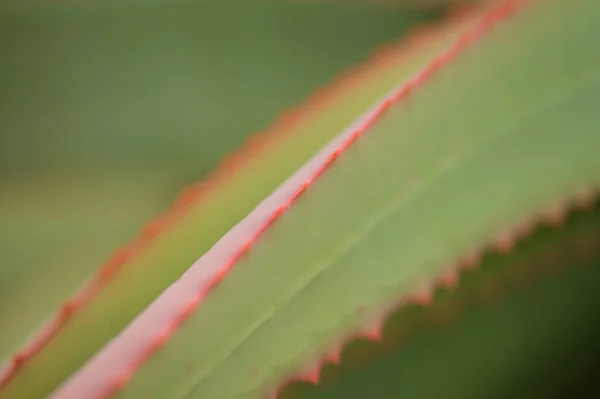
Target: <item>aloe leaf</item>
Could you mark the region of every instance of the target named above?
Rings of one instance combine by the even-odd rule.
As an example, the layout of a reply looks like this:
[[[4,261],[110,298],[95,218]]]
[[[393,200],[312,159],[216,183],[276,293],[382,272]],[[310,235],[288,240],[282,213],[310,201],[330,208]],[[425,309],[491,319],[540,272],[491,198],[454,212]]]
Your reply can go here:
[[[223,63],[214,70],[231,68],[231,57],[248,57],[259,48],[263,55],[278,54],[271,68],[297,75],[313,63],[301,64],[296,60],[312,59],[333,44],[341,53],[336,65],[328,53],[324,64],[299,77],[292,84],[268,71],[262,74],[251,71],[265,68],[264,60],[246,63],[242,83],[228,74],[220,79],[201,72],[208,67],[191,54],[158,39],[165,36],[195,38],[216,29],[210,15],[228,15],[241,31],[254,26],[252,14],[259,18],[273,9],[264,6],[246,14],[242,5],[233,14],[224,9],[211,9],[202,25],[193,11],[203,10],[194,5],[148,9],[102,6],[92,10],[66,3],[15,14],[0,14],[3,43],[7,53],[2,62],[3,76],[17,76],[3,81],[2,126],[8,132],[0,146],[2,164],[9,168],[46,169],[55,154],[63,168],[99,168],[108,163],[105,179],[130,164],[150,163],[141,177],[159,175],[153,182],[162,188],[174,169],[206,170],[227,147],[236,145],[250,127],[260,127],[256,110],[273,108],[276,102],[287,102],[343,64],[359,58],[364,50],[424,19],[423,14],[373,12],[363,8],[329,9],[328,13],[278,6],[259,32],[222,49],[211,46],[206,58]],[[272,129],[261,156],[247,161],[243,158],[255,155],[257,140],[206,183],[185,192],[172,210],[145,228],[140,237],[123,250],[118,251],[86,285],[59,308],[26,345],[7,358],[0,377],[4,397],[43,397],[111,338],[224,234],[322,145],[400,77],[415,71],[450,38],[438,36],[417,43],[422,54],[407,62],[402,46],[395,44],[368,64],[315,97],[314,101]],[[8,319],[0,349],[3,359],[64,298],[108,249],[100,244],[80,248],[81,254],[69,247],[57,248],[55,258],[43,264],[25,267],[4,258],[1,281],[10,281],[11,289],[1,291],[3,303],[27,303],[27,310],[15,314],[15,307],[4,308],[3,319]],[[281,51],[279,19],[303,29],[307,15],[314,24],[307,41],[337,30],[344,32],[358,22],[375,25],[369,35],[352,33],[335,36],[356,42],[348,49],[336,39],[312,51]],[[112,221],[111,228],[124,229],[105,242],[110,245],[127,234],[158,205],[151,200],[157,193],[130,176],[120,196],[104,198],[106,208],[127,207],[127,202],[144,201],[144,206],[133,205],[132,220]],[[82,203],[99,238],[113,233],[99,224],[110,221],[93,202]],[[78,216],[75,225],[54,228],[57,243],[69,237],[63,229],[82,227],[87,218]],[[218,142],[201,141],[197,130],[227,131]],[[253,93],[270,88],[277,93],[258,109]],[[239,110],[235,118],[218,119],[224,112],[218,101],[224,95],[229,106]],[[34,226],[22,234],[33,239],[47,233],[32,212]],[[31,49],[55,52],[48,62],[40,63]],[[20,38],[22,45],[13,45],[14,33],[24,26],[36,27]],[[27,226],[23,218],[4,218],[8,236],[10,226]],[[55,191],[61,191],[60,179],[74,180],[72,174],[61,173],[48,180],[56,182]],[[75,200],[67,191],[55,201],[63,207]],[[184,93],[185,108],[170,99],[169,93]],[[244,164],[243,173],[228,175],[233,164],[240,161]],[[53,286],[39,295],[29,295],[42,284]],[[118,43],[105,42],[107,32],[120,37]],[[166,24],[157,30],[154,22],[159,15]],[[248,176],[262,175],[260,180],[248,185]],[[161,78],[172,66],[180,73]],[[200,85],[190,93],[189,80]],[[264,84],[264,76],[269,76],[271,87]],[[115,189],[109,184],[102,196]],[[246,97],[236,95],[237,91],[249,93]],[[115,60],[115,54],[123,54],[123,59]],[[12,248],[15,237],[5,245]],[[108,145],[119,151],[105,151]],[[291,28],[287,36],[297,36]],[[39,240],[51,246],[52,240]],[[14,262],[23,261],[17,254]]]
[[[482,22],[416,76],[400,86],[361,119],[334,140],[217,243],[119,335],[56,392],[57,397],[103,397],[121,391],[120,397],[176,397],[257,398],[274,393],[282,382],[312,366],[351,335],[377,324],[400,300],[428,294],[440,275],[457,276],[457,262],[471,263],[490,241],[501,251],[509,250],[521,225],[537,220],[560,221],[570,200],[590,197],[600,181],[599,137],[596,133],[600,58],[598,52],[589,51],[587,40],[596,36],[600,10],[597,2],[548,0],[526,3],[507,1],[489,13]]]

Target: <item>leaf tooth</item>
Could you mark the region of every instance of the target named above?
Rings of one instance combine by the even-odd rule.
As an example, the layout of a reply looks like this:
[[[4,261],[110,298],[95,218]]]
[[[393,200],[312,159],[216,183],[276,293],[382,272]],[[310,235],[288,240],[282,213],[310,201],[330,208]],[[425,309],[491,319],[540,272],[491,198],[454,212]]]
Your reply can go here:
[[[493,249],[497,251],[500,254],[507,254],[512,251],[516,243],[517,238],[516,234],[510,231],[505,231],[498,236],[495,240],[493,244]]]
[[[440,276],[438,284],[443,287],[450,289],[454,288],[458,286],[459,278],[459,271],[458,267],[454,264],[453,264]]]
[[[296,382],[308,382],[315,385],[319,383],[321,371],[322,367],[324,363],[321,361],[319,361],[314,364],[306,368],[302,371],[293,377],[291,377],[285,385],[289,385],[289,383]],[[277,396],[280,392],[275,395]]]
[[[321,367],[319,363],[317,366],[307,373],[304,374],[304,380],[311,383],[315,385],[317,385],[320,379],[321,369],[320,371]]]
[[[280,398],[285,388],[295,383],[302,382],[307,382],[317,386],[321,378],[321,372],[326,363],[326,358],[321,358],[308,367],[306,367],[301,371],[290,376],[281,384],[270,393],[263,396],[266,399],[276,399]],[[338,356],[337,365],[339,362],[339,353]]]
[[[162,215],[155,218],[145,225],[141,231],[140,235],[146,239],[152,240],[159,236],[163,231],[165,231],[168,226],[169,222],[168,218],[167,218]]]
[[[289,108],[281,112],[279,116],[279,121],[277,121],[288,128],[290,128],[294,126],[299,122],[300,118],[300,116],[297,111],[293,108]]]
[[[107,387],[105,396],[112,396],[114,395],[128,385],[133,376],[131,372],[124,371],[119,373],[109,386]]]
[[[341,346],[337,346],[325,356],[324,361],[333,364],[339,364],[341,359],[341,350],[342,352]]]
[[[76,312],[77,304],[71,301],[69,301],[62,304],[59,310],[59,313],[60,317],[66,319],[72,317],[72,315]]]
[[[201,189],[199,188],[199,184],[195,184],[184,188],[181,190],[175,200],[175,203],[177,206],[187,208],[193,206],[197,202],[201,195]]]
[[[22,351],[15,354],[12,360],[13,366],[13,367],[17,368],[21,367],[23,363],[27,360],[28,354]]]
[[[425,306],[430,305],[433,301],[434,292],[434,288],[430,285],[420,289],[411,296],[409,301],[417,304],[418,305]]]
[[[168,324],[163,327],[162,329],[154,338],[153,346],[160,348],[162,348],[164,345],[169,339],[175,331],[177,326],[173,322],[172,324]]]
[[[204,296],[204,292],[199,292],[191,298],[188,302],[186,306],[182,309],[181,316],[179,316],[183,319],[187,319],[195,310],[200,304]]]
[[[483,254],[481,249],[475,248],[469,252],[464,255],[459,263],[467,270],[473,270],[477,268],[481,262],[483,258]]]
[[[362,338],[367,339],[374,342],[381,341],[383,334],[383,327],[382,322],[377,321],[370,326],[354,336],[357,338]]]
[[[533,218],[527,218],[519,222],[515,230],[516,238],[518,240],[522,240],[531,236],[534,232],[536,228],[537,224],[537,220]]]
[[[388,110],[394,103],[392,99],[391,98],[387,98],[382,105],[382,112],[384,112]]]
[[[550,226],[557,227],[561,226],[564,222],[566,218],[568,212],[566,203],[562,201],[558,201],[547,209],[543,214],[542,219],[544,223]]]
[[[98,270],[97,277],[99,283],[103,284],[112,278],[117,272],[123,264],[129,261],[132,256],[132,253],[137,252],[137,248],[140,244],[134,243],[129,246],[125,246],[120,248],[115,251],[109,261],[103,267]]]

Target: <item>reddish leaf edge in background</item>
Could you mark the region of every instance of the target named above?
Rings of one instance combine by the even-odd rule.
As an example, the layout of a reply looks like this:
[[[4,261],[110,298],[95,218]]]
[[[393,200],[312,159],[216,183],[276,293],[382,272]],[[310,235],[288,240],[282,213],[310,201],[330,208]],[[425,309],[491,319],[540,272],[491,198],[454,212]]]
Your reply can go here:
[[[106,399],[115,395],[128,384],[142,365],[163,346],[213,289],[217,287],[240,258],[244,256],[256,241],[306,190],[334,161],[364,133],[393,105],[402,100],[438,70],[503,20],[507,19],[531,0],[505,0],[483,16],[473,29],[469,29],[453,46],[436,58],[417,74],[394,90],[348,129],[335,139],[228,233],[209,251],[204,255],[176,282],[172,285],[127,327],[123,332],[107,345],[53,394],[52,399],[90,398]],[[538,218],[532,218],[515,229],[502,234],[494,241],[494,248],[502,252],[509,252],[518,238],[532,232],[538,222]],[[459,267],[478,267],[486,245],[476,250],[464,256],[462,260],[441,277],[442,284],[451,285],[458,281]],[[562,223],[569,209],[570,202],[559,202],[544,213],[542,220],[547,223]],[[420,290],[410,297],[412,301],[426,305],[431,302],[434,280],[431,285]],[[597,189],[593,187],[582,191],[577,197],[576,204],[586,206],[595,201]],[[306,380],[314,379],[314,372],[299,378]],[[370,329],[367,335],[378,336]]]
[[[133,241],[116,251],[108,261],[100,267],[90,281],[85,283],[80,289],[60,306],[58,311],[0,368],[0,393],[23,367],[57,336],[73,317],[95,298],[98,294],[125,265],[141,253],[170,228],[180,222],[190,209],[198,204],[221,184],[225,183],[255,157],[277,145],[278,141],[286,139],[286,134],[308,121],[314,115],[357,87],[367,84],[373,74],[382,69],[389,68],[400,58],[409,57],[413,49],[417,49],[426,42],[434,40],[440,28],[458,25],[473,17],[475,13],[474,9],[463,7],[454,7],[440,24],[427,24],[415,28],[397,42],[385,45],[376,50],[366,62],[351,68],[340,74],[329,84],[313,92],[305,102],[299,106],[283,111],[271,127],[250,137],[241,149],[226,157],[208,177],[200,182],[182,190],[172,206],[145,226]]]

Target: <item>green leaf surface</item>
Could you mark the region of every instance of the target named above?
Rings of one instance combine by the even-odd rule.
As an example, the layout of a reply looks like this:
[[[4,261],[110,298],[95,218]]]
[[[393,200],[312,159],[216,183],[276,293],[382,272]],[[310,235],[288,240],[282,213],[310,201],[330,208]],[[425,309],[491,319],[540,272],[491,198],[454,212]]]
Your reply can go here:
[[[259,398],[272,393],[283,381],[310,366],[349,335],[376,323],[399,300],[427,287],[464,255],[516,229],[518,225],[600,183],[600,137],[597,132],[600,97],[600,53],[593,50],[591,40],[599,34],[600,4],[591,0],[562,1],[550,0],[532,2],[486,32],[390,108],[313,182],[310,178],[355,131],[351,126],[211,249],[119,336],[73,377],[60,394],[96,387],[91,396],[119,387],[135,374],[119,397],[204,398]],[[310,185],[294,204],[273,223],[242,258],[235,257],[280,207],[310,179]],[[171,337],[180,320],[214,276],[223,273],[233,259],[237,260],[230,272]],[[154,355],[144,363],[147,352]]]
[[[599,245],[600,213],[597,208],[593,214],[579,214],[561,230],[543,229],[508,256],[493,256],[486,259],[479,270],[464,275],[457,290],[450,292],[442,290],[431,308],[410,308],[400,311],[387,322],[387,332],[411,330],[412,336],[399,350],[380,358],[360,369],[349,369],[343,360],[337,379],[315,386],[297,384],[286,389],[281,398],[322,399],[375,397],[379,399],[389,399],[401,397],[432,399],[438,398],[489,399],[524,398],[548,399],[567,383],[571,375],[581,373],[594,364],[600,353],[597,337],[600,330],[600,320],[597,316],[600,294],[596,287],[600,281]],[[451,320],[437,329],[426,324],[428,314],[434,313],[437,307]],[[452,314],[465,303],[479,303],[479,307],[472,307],[461,317]],[[544,276],[531,285],[531,270]],[[511,290],[498,299],[498,292]],[[574,397],[567,394],[561,398]]]

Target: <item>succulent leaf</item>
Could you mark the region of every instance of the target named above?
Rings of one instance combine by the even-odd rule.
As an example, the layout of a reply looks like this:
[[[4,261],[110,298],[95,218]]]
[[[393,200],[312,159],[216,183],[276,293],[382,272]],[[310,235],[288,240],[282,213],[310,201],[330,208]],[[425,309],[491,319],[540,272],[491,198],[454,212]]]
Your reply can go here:
[[[273,393],[285,380],[302,373],[355,333],[366,330],[369,337],[379,334],[369,328],[400,301],[430,290],[439,278],[455,268],[458,261],[467,264],[492,242],[503,252],[510,248],[522,224],[541,219],[549,223],[562,222],[570,201],[595,191],[600,181],[600,137],[595,132],[600,101],[600,55],[588,47],[589,38],[597,36],[600,6],[593,0],[505,2],[492,11],[451,48],[385,98],[374,109],[332,141],[208,251],[188,271],[56,393],[56,397],[104,397],[120,392],[120,397],[260,398]]]

